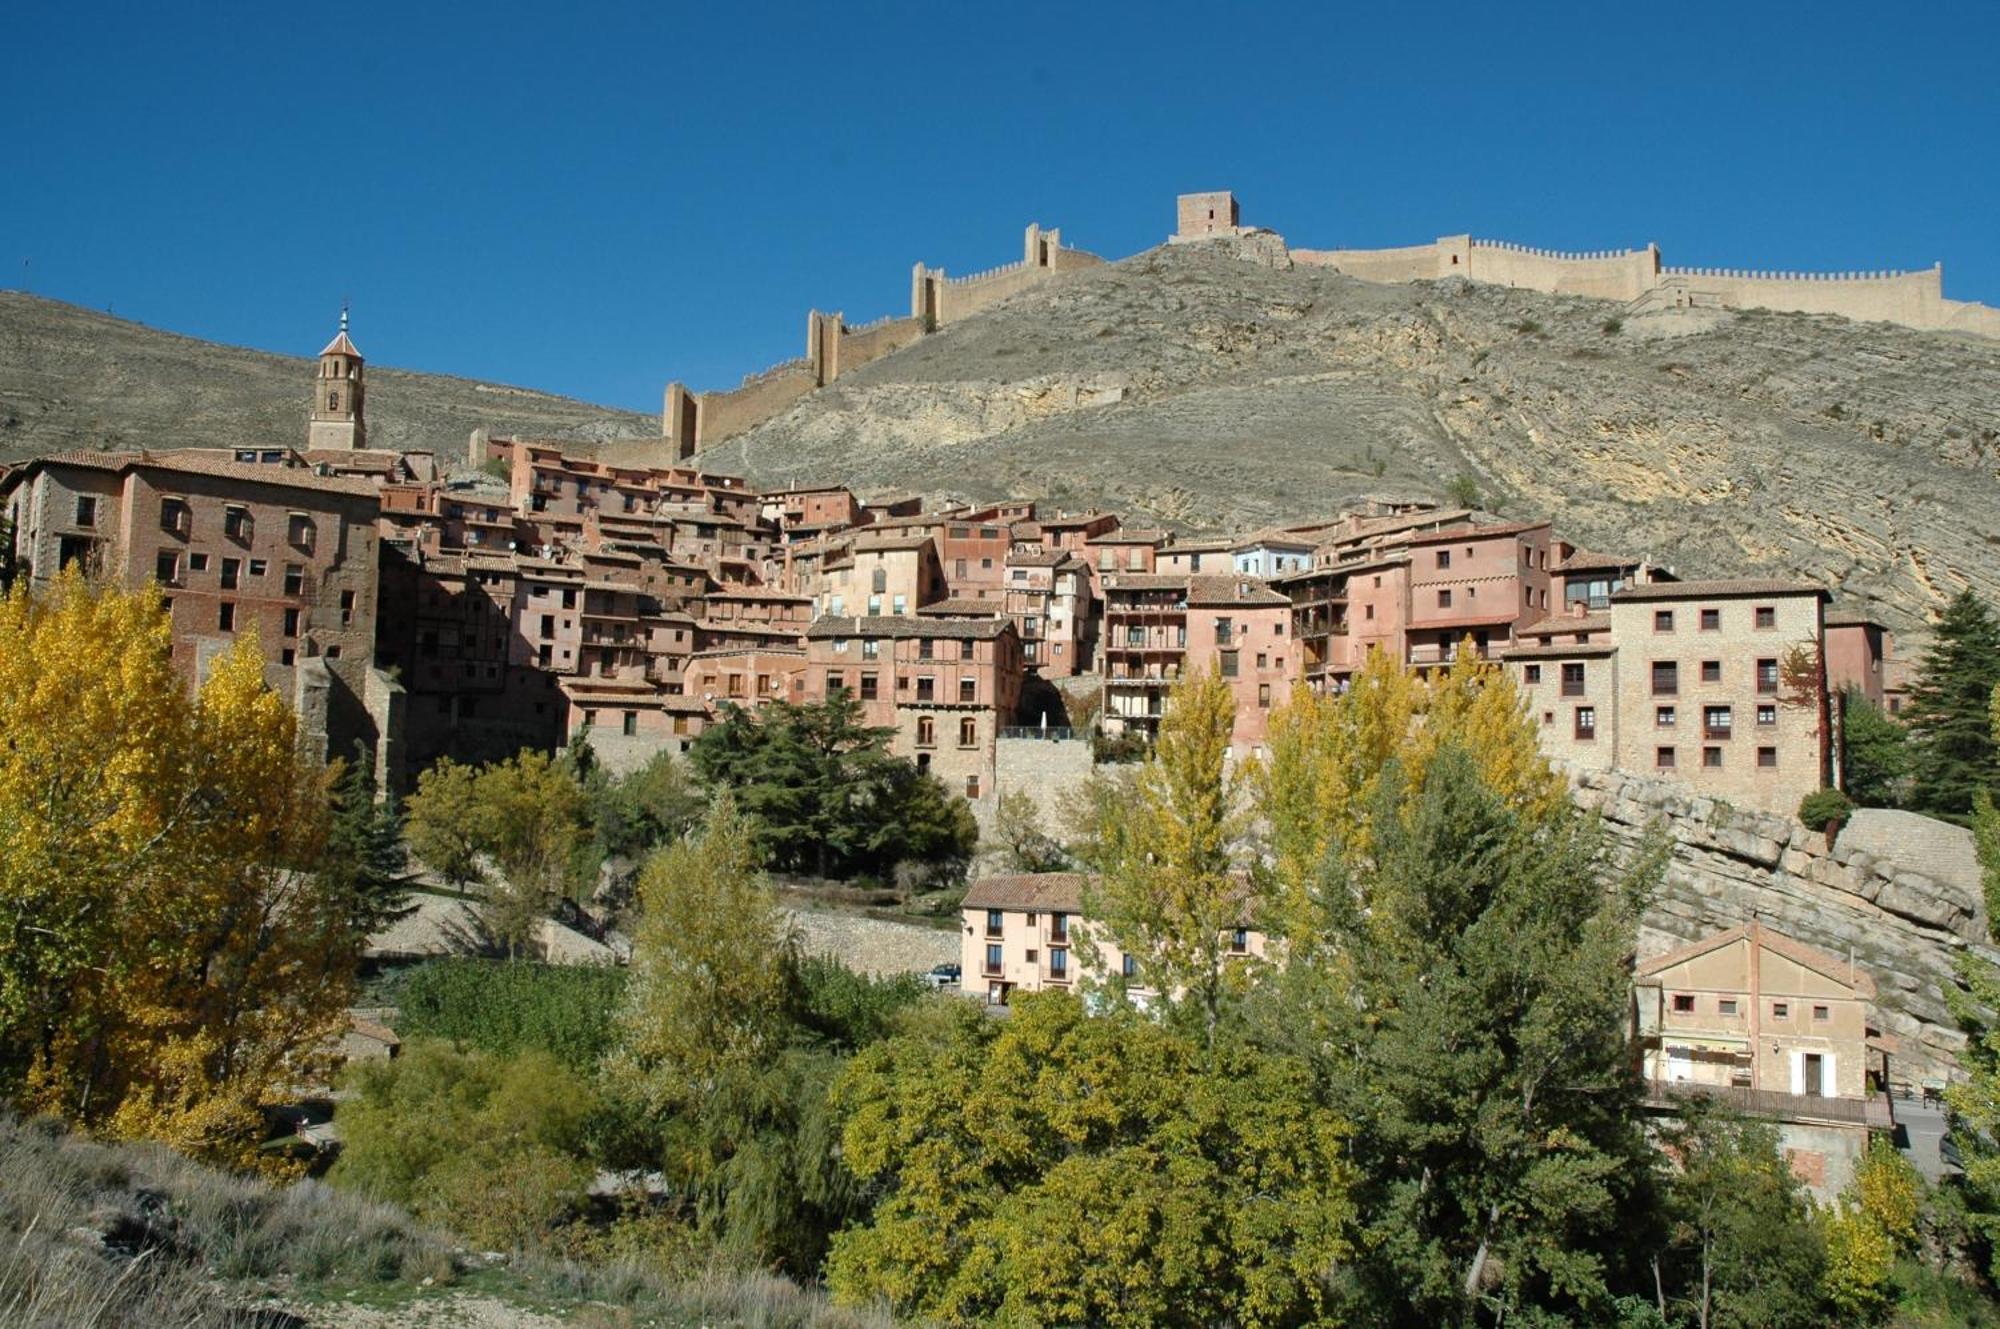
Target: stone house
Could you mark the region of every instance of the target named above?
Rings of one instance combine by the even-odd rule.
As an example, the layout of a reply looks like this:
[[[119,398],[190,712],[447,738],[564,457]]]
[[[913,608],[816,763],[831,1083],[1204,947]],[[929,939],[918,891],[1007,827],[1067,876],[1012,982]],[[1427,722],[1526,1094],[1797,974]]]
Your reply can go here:
[[[1089,878],[1081,873],[999,874],[980,878],[969,887],[961,905],[961,991],[993,1005],[1004,1005],[1015,994],[1048,991],[1078,991],[1093,982],[1122,978],[1127,995],[1141,1007],[1157,999],[1159,991],[1149,984],[1141,958],[1127,953],[1084,916],[1084,894]],[[1226,956],[1243,960],[1262,958],[1267,952],[1267,938],[1246,923],[1221,938]]]
[[[1849,961],[1805,945],[1755,921],[1665,952],[1637,966],[1634,975],[1634,1046],[1651,1105],[1669,1111],[1693,1096],[1707,1097],[1778,1124],[1781,1143],[1799,1176],[1825,1199],[1843,1189],[1870,1137],[1894,1130],[1888,1075],[1889,1044],[1871,1028],[1872,978]]]
[[[817,703],[843,691],[858,700],[864,723],[894,730],[889,749],[937,777],[951,790],[976,803],[996,796],[995,748],[999,731],[1016,719],[1023,677],[1020,639],[1011,620],[898,617],[859,618],[822,616],[808,630],[802,699]]]

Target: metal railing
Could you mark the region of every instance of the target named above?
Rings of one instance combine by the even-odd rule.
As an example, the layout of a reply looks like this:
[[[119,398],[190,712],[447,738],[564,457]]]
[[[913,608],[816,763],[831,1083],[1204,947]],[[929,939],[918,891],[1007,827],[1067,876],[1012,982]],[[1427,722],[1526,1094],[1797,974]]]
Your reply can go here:
[[[1076,731],[1069,727],[1007,726],[999,728],[998,737],[1002,739],[1043,739],[1051,741],[1066,741],[1079,737]]]

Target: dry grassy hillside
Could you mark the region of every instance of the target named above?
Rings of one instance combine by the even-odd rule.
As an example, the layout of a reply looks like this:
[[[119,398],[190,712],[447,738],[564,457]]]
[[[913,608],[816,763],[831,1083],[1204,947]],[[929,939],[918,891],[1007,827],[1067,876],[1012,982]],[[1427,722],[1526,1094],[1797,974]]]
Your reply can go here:
[[[0,460],[14,460],[77,447],[302,445],[313,370],[311,359],[282,356],[183,337],[70,305],[0,290]],[[371,446],[461,454],[471,429],[484,426],[494,433],[594,440],[658,432],[658,420],[520,388],[369,366],[368,422]]]
[[[2000,596],[2000,343],[1827,318],[1755,312],[1683,311],[1626,317],[1616,304],[1452,282],[1383,287],[1316,270],[1258,267],[1220,245],[1160,249],[1039,287],[843,378],[762,427],[704,454],[705,465],[767,481],[840,481],[989,498],[1022,493],[1071,507],[1097,503],[1189,530],[1231,529],[1323,513],[1358,492],[1439,493],[1461,472],[1476,477],[1486,504],[1510,515],[1556,515],[1563,531],[1593,546],[1651,555],[1689,575],[1784,571],[1822,579],[1908,628],[1966,583]]]

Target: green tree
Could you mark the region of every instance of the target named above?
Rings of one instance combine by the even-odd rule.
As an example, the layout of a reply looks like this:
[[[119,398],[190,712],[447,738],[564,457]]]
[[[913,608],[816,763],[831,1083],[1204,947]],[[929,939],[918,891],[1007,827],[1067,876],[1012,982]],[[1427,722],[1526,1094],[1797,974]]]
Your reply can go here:
[[[887,751],[893,731],[861,724],[859,703],[842,692],[822,704],[773,703],[753,711],[733,706],[693,744],[690,755],[704,783],[730,789],[751,821],[764,859],[773,869],[839,877],[867,871],[884,875],[904,860],[963,864],[976,844],[977,830],[968,806],[930,776]]]
[[[445,758],[421,773],[415,790],[406,801],[404,833],[409,849],[420,861],[460,890],[483,879],[479,861],[483,840],[483,819],[480,815],[477,770]]]
[[[1909,734],[1904,725],[1856,689],[1850,688],[1843,693],[1845,772],[1845,790],[1857,805],[1867,807],[1898,807],[1910,769]]]
[[[1023,873],[1037,873],[1061,870],[1067,862],[1060,846],[1043,829],[1039,810],[1032,795],[1022,789],[1011,789],[1002,793],[996,802],[992,837],[1003,856],[1006,870]]]
[[[1950,602],[1935,628],[1932,643],[1921,664],[1904,712],[1910,735],[1911,765],[1910,806],[1917,811],[1958,821],[1969,818],[1977,794],[2000,788],[2000,743],[1996,743],[1991,716],[1992,697],[2000,684],[2000,624],[1978,595],[1966,589]]]
[[[587,801],[574,771],[568,764],[532,750],[523,750],[510,760],[488,766],[479,773],[476,790],[479,838],[504,873],[509,887],[534,899],[542,909],[575,890],[578,852],[586,833]]]
[[[663,751],[640,767],[617,779],[598,782],[592,817],[601,851],[607,856],[636,857],[653,848],[678,840],[700,822],[707,798],[696,783],[685,760],[675,753]]]
[[[1200,671],[1184,676],[1170,692],[1154,752],[1138,773],[1131,802],[1107,809],[1116,824],[1103,833],[1108,846],[1097,881],[1085,891],[1084,912],[1094,923],[1081,944],[1086,951],[1098,926],[1126,954],[1134,957],[1169,1009],[1196,1013],[1206,1036],[1212,1040],[1227,989],[1232,985],[1230,933],[1247,923],[1251,903],[1243,879],[1232,871],[1232,845],[1244,828],[1240,794],[1225,767],[1236,712],[1233,692],[1219,673]]]
[[[1303,1064],[1231,1044],[1214,1049],[1126,1008],[1093,1018],[1067,993],[1021,1000],[1007,1021],[993,1021],[968,1003],[939,1002],[900,1035],[859,1052],[835,1086],[840,1148],[856,1173],[881,1196],[869,1222],[836,1235],[826,1273],[836,1299],[853,1304],[886,1303],[900,1317],[947,1323],[1276,1326],[1328,1323],[1327,1279],[1347,1255],[1349,1169],[1343,1160],[1344,1128],[1318,1101]]]
[[[392,799],[379,794],[375,784],[373,758],[366,746],[357,743],[354,759],[345,766],[333,790],[331,819],[322,871],[325,887],[344,899],[355,935],[362,940],[382,927],[402,909],[406,896],[407,857],[403,842],[402,819]]]
[[[650,1161],[695,1208],[702,1230],[726,1249],[806,1275],[816,1269],[831,1233],[858,1214],[864,1199],[840,1160],[825,1093],[839,1059],[819,1045],[866,1037],[874,993],[834,992],[835,979],[803,980],[792,925],[758,872],[750,824],[726,793],[715,803],[700,834],[654,854],[641,875],[641,921],[635,938],[630,995],[621,1016],[621,1041],[608,1066],[610,1085],[638,1119]]]
[[[1478,508],[1481,502],[1481,494],[1477,478],[1467,472],[1459,472],[1446,487],[1446,496],[1451,503],[1461,508]]]
[[[329,1177],[332,1183],[411,1208],[421,1220],[440,1224],[481,1245],[511,1249],[529,1245],[584,1202],[595,1169],[588,1157],[588,1125],[597,1105],[589,1082],[544,1052],[532,1049],[511,1057],[417,1039],[395,1060],[359,1064],[349,1078],[353,1097],[341,1107],[342,1152]]]
[[[1827,1270],[1826,1249],[1803,1187],[1784,1160],[1774,1126],[1735,1117],[1696,1103],[1662,1129],[1661,1149],[1674,1163],[1663,1176],[1662,1227],[1650,1263],[1662,1315],[1668,1322],[1708,1329],[1804,1329],[1824,1322],[1821,1286]]]
[[[1247,1019],[1260,1038],[1313,1061],[1353,1130],[1363,1234],[1348,1286],[1355,1317],[1385,1324],[1459,1323],[1476,1312],[1510,1322],[1532,1315],[1609,1319],[1627,1228],[1641,1204],[1649,1151],[1639,1127],[1624,1027],[1630,985],[1624,962],[1633,944],[1638,910],[1658,871],[1657,850],[1621,868],[1594,823],[1569,809],[1498,794],[1442,715],[1432,715],[1442,729],[1418,794],[1407,795],[1399,760],[1385,766],[1372,797],[1371,853],[1352,864],[1330,854],[1316,934],[1303,939],[1319,963],[1293,964],[1255,999]]]

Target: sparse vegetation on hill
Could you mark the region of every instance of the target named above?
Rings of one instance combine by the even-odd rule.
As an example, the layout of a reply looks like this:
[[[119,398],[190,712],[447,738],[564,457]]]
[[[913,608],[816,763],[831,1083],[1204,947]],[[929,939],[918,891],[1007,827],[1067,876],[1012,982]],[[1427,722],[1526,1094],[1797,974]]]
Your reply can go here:
[[[101,313],[15,291],[0,291],[0,460],[10,461],[81,447],[141,448],[303,446],[317,342],[280,355],[182,337]],[[659,434],[657,417],[617,411],[536,391],[369,365],[368,440],[374,448],[436,449],[448,463],[462,458],[470,431],[482,427],[495,434],[594,441]],[[366,329],[356,334],[367,350]]]

